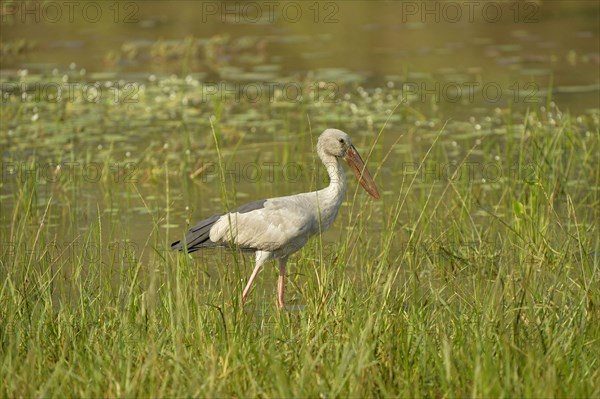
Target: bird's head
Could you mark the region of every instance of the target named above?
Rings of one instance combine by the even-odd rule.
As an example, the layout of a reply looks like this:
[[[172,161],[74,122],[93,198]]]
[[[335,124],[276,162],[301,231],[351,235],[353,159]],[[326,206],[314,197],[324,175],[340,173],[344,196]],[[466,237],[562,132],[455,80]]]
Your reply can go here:
[[[322,159],[324,155],[345,159],[357,179],[363,188],[375,199],[379,199],[380,195],[371,176],[358,152],[351,142],[349,135],[342,131],[337,129],[326,129],[320,136],[317,143],[317,150]]]

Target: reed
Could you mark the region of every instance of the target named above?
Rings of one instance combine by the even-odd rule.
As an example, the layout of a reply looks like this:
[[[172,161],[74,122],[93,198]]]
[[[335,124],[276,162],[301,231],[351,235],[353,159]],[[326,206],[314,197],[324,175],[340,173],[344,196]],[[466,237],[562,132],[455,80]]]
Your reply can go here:
[[[185,229],[182,215],[171,212],[182,203],[208,200],[192,182],[184,194],[172,191],[175,179],[186,179],[193,162],[165,163],[154,186],[165,190],[154,199],[139,183],[129,187],[129,204],[138,206],[151,222],[135,247],[114,247],[131,235],[136,219],[118,216],[127,212],[113,201],[110,217],[99,206],[91,216],[85,207],[62,208],[67,189],[59,184],[51,195],[39,193],[44,184],[33,176],[17,180],[9,204],[3,198],[0,303],[0,393],[2,397],[224,397],[600,397],[599,237],[597,224],[599,207],[598,130],[586,136],[575,131],[573,118],[566,116],[557,127],[542,123],[543,115],[530,113],[522,126],[509,126],[510,138],[502,148],[484,141],[457,160],[462,165],[481,147],[484,160],[494,152],[516,161],[518,172],[491,183],[491,188],[464,178],[428,184],[419,174],[403,175],[398,158],[377,147],[369,160],[372,170],[385,158],[386,180],[378,180],[384,194],[378,203],[351,189],[339,219],[330,234],[313,240],[291,260],[286,296],[291,308],[279,315],[275,307],[276,267],[265,267],[245,307],[240,306],[241,292],[252,267],[251,258],[218,250],[187,256],[167,251],[168,243]],[[217,119],[212,129],[220,173],[213,189],[229,207],[237,204],[235,193],[222,171],[231,154],[224,145]],[[417,155],[421,167],[446,159],[439,138],[444,128]],[[108,202],[123,188],[110,179],[104,179],[102,204]],[[79,243],[53,248],[62,230],[72,231]],[[290,138],[283,144],[272,144],[283,160],[295,157]],[[77,218],[89,218],[89,229],[77,230]],[[100,247],[100,256],[90,253],[91,243]],[[185,148],[193,149],[192,138],[187,132]],[[311,175],[302,184],[311,185]]]

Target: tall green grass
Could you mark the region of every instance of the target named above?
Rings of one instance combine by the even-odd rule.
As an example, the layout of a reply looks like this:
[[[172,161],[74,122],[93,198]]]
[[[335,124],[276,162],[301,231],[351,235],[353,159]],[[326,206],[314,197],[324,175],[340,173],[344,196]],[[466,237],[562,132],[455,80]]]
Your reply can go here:
[[[135,218],[106,215],[99,206],[94,216],[77,207],[73,215],[58,205],[65,190],[59,185],[51,196],[39,196],[39,181],[17,178],[9,207],[3,199],[0,304],[0,390],[2,397],[182,397],[600,397],[600,289],[599,280],[600,242],[597,223],[599,212],[598,129],[585,136],[568,116],[555,128],[543,122],[543,115],[530,114],[504,147],[486,141],[468,148],[456,161],[465,163],[479,148],[485,161],[495,152],[519,166],[516,172],[488,186],[467,178],[428,184],[417,175],[401,174],[398,158],[379,147],[369,161],[372,172],[383,158],[391,173],[377,180],[384,195],[378,203],[351,189],[334,231],[337,240],[314,239],[290,261],[286,298],[290,309],[279,314],[275,307],[275,267],[265,266],[245,307],[240,304],[241,292],[253,266],[253,257],[227,255],[219,250],[190,257],[165,250],[170,240],[179,238],[184,228],[172,210],[192,198],[172,192],[173,179],[186,179],[191,163],[184,159],[179,167],[164,167],[157,175],[165,192],[151,199],[140,186],[129,187],[129,203],[147,209],[146,237],[131,250],[112,251],[110,245],[131,236]],[[442,129],[417,156],[421,165],[448,159],[441,138]],[[88,218],[89,229],[70,228],[80,244],[61,247],[60,256],[49,256],[50,244],[83,217]],[[101,182],[104,202],[109,203],[120,187],[109,180]],[[85,243],[101,246],[102,257],[89,257]],[[127,213],[113,200],[116,215]],[[222,177],[223,196],[231,192]],[[219,147],[218,126],[214,138]],[[282,158],[293,157],[286,149]]]

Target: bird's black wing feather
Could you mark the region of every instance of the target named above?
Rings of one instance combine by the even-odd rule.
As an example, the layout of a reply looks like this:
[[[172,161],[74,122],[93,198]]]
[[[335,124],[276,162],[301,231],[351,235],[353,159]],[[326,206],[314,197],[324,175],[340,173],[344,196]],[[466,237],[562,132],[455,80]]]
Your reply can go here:
[[[171,244],[171,249],[182,251],[186,248],[188,253],[194,252],[204,247],[215,247],[220,245],[211,241],[209,237],[212,226],[213,226],[225,213],[212,215],[208,218],[201,221],[189,230],[186,235],[184,241],[179,240]],[[263,208],[266,200],[262,200],[249,203],[232,210],[230,213],[244,213]],[[252,248],[240,248],[244,249],[252,250]]]

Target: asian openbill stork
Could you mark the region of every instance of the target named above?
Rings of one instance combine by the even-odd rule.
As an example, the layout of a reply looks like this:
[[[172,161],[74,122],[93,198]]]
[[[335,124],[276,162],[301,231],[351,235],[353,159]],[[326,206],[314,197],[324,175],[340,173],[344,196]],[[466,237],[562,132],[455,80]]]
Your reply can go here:
[[[253,202],[232,210],[227,213],[216,214],[201,221],[189,230],[183,240],[177,241],[170,245],[172,249],[191,253],[202,248],[220,246],[232,246],[244,250],[256,251],[256,265],[242,294],[242,303],[244,303],[261,266],[271,259],[277,259],[279,263],[278,292],[278,307],[284,308],[284,279],[288,257],[303,247],[310,237],[323,231],[330,227],[334,221],[345,195],[347,186],[345,174],[340,164],[340,159],[345,159],[361,185],[373,198],[378,199],[379,194],[372,178],[359,154],[346,133],[336,129],[327,129],[320,135],[317,145],[317,152],[327,170],[330,181],[329,185],[321,190]]]

